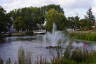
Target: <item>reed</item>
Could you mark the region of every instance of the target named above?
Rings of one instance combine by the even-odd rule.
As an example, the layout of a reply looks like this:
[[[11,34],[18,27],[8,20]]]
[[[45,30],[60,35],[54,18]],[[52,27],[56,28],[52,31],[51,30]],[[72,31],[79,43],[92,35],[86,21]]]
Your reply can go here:
[[[46,58],[45,56],[45,58],[41,56],[37,58],[37,59],[34,63],[32,62],[31,53],[29,52],[25,53],[24,49],[20,48],[18,52],[18,61],[13,62],[10,57],[6,62],[6,64],[96,64],[96,52],[94,51],[90,52],[86,50],[82,50],[78,49],[73,51],[71,56],[67,58],[65,57],[54,57],[51,59],[50,60],[52,61],[48,62]],[[4,62],[2,58],[0,58],[0,64],[4,64]]]

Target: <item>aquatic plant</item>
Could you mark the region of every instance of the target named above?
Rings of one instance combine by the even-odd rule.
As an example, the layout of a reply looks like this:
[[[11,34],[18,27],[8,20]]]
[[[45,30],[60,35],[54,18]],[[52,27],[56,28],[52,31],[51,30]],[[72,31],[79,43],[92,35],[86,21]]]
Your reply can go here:
[[[82,50],[78,49],[73,51],[70,57],[66,58],[68,57],[62,57],[64,56],[60,57],[54,57],[51,59],[50,60],[52,61],[48,62],[46,58],[45,56],[45,58],[41,56],[36,58],[38,59],[37,60],[33,62],[32,61],[32,57],[31,52],[29,52],[25,53],[24,49],[20,48],[18,52],[18,61],[16,61],[13,63],[13,62],[10,57],[6,62],[6,64],[94,64],[96,63],[96,52],[94,51],[90,52],[86,50]],[[2,58],[0,58],[0,64],[4,64],[4,60],[3,62]]]
[[[7,64],[12,64],[12,62],[10,58],[9,58],[6,63]]]
[[[3,60],[0,56],[0,64],[4,64]]]

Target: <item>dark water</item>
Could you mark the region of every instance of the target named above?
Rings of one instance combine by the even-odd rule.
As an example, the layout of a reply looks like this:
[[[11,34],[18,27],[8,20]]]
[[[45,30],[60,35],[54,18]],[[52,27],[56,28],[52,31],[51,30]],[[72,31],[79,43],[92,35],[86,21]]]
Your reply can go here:
[[[33,54],[30,55],[32,55],[32,59],[35,60],[38,58],[36,57],[42,56],[47,58],[47,60],[50,60],[54,55],[55,57],[55,53],[56,54],[54,50],[47,49],[45,46],[45,44],[43,40],[43,35],[38,35],[34,36],[26,36],[12,37],[6,37],[5,40],[7,41],[0,43],[0,57],[4,58],[2,59],[6,61],[8,58],[11,58],[13,61],[18,59],[18,51],[20,48],[24,48],[25,51],[29,51]],[[88,49],[92,49],[96,50],[96,45],[95,47],[96,44],[92,43],[94,44],[86,44],[86,46],[83,42],[79,42],[79,44],[75,44],[77,43],[75,42],[71,45],[75,48],[76,47],[84,47],[82,46],[86,47],[85,46],[87,47],[87,45],[91,47],[88,47]]]

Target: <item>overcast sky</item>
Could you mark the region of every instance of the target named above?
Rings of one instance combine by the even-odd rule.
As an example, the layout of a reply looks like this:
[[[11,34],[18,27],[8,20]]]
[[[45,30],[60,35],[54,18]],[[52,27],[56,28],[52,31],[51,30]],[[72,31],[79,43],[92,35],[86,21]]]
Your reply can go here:
[[[86,15],[87,10],[90,8],[94,9],[92,10],[95,16],[96,16],[96,0],[0,0],[0,4],[6,11],[7,9],[7,12],[11,11],[11,10],[25,7],[33,6],[34,7],[38,7],[51,4],[58,4],[64,9],[66,17],[67,16],[76,16],[77,15],[81,17],[81,18],[85,17],[83,16]]]

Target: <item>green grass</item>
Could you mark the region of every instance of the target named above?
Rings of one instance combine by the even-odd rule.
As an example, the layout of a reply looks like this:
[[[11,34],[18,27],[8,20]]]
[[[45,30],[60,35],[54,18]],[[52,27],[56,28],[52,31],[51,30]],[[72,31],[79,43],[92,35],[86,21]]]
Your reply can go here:
[[[83,40],[92,41],[96,41],[96,33],[70,33],[70,36],[74,39]]]
[[[18,33],[13,33],[7,34],[3,34],[4,37],[15,36],[29,36],[27,35],[31,36],[34,35],[33,32],[16,32]]]

